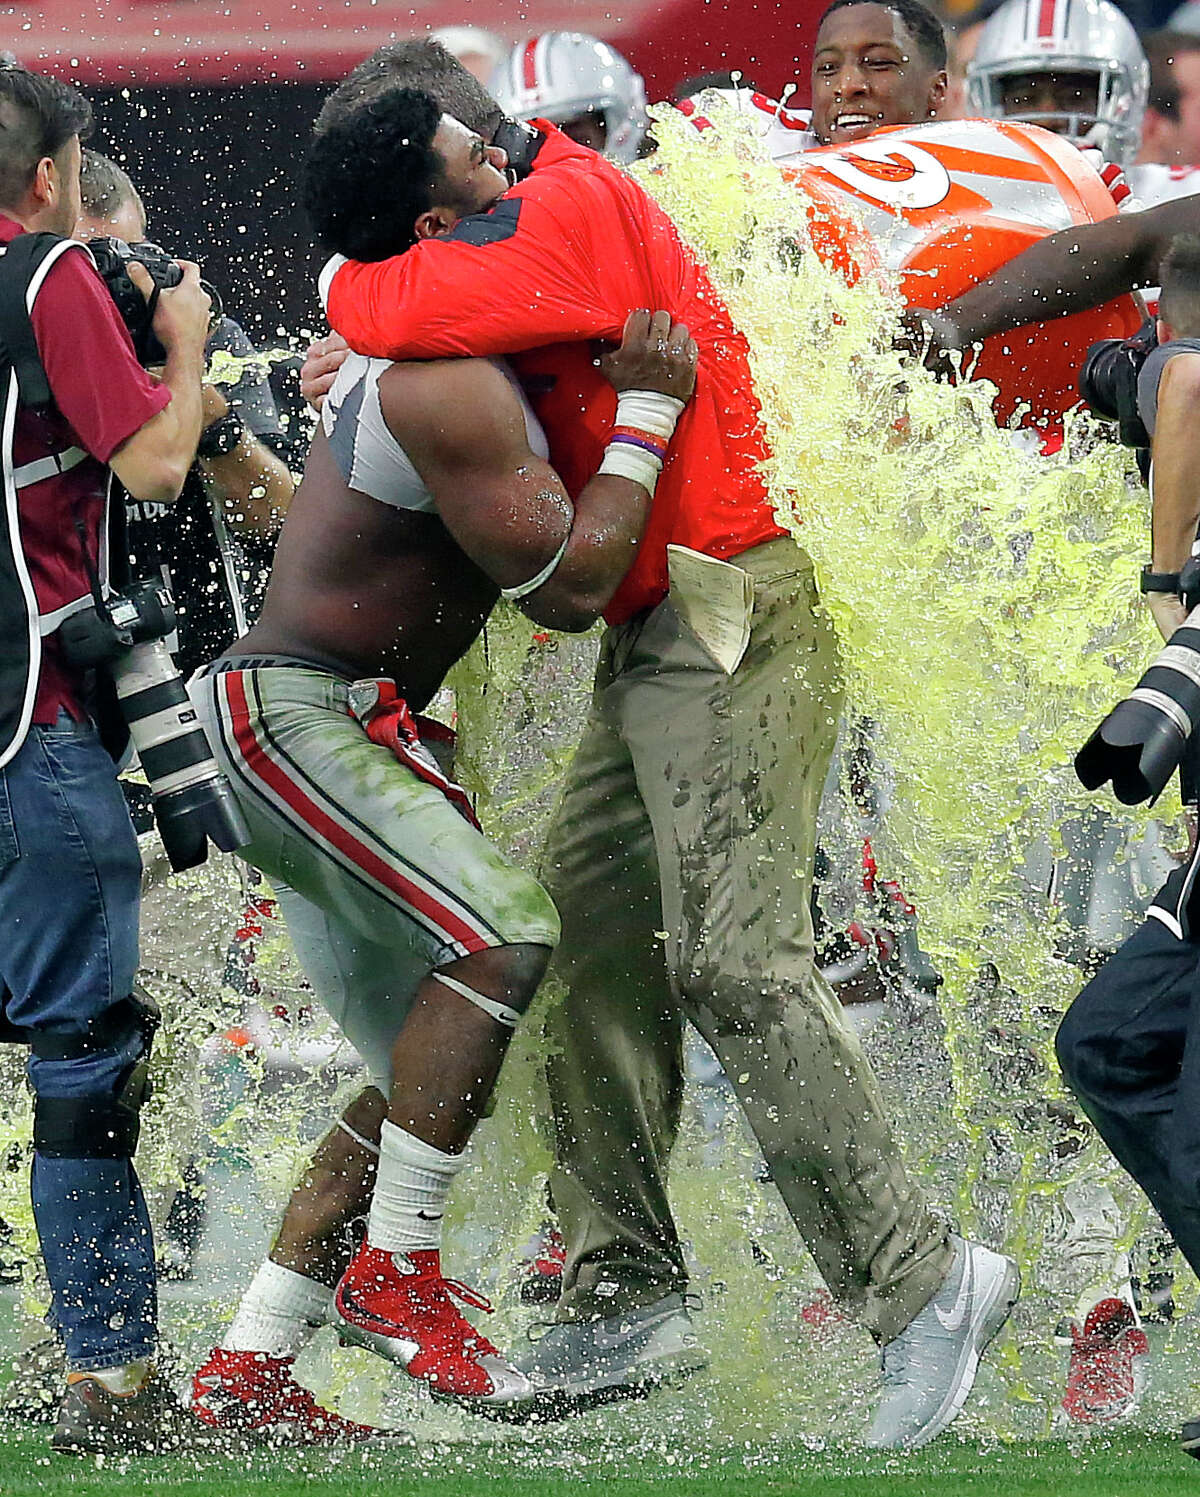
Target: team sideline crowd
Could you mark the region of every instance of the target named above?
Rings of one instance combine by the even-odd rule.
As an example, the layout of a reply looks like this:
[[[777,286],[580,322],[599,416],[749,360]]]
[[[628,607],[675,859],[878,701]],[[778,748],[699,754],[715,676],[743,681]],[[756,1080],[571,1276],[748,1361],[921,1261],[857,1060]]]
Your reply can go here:
[[[888,1007],[935,1003],[941,980],[904,891],[877,867],[869,827],[885,800],[869,722],[845,711],[838,643],[808,555],[779,519],[768,488],[772,449],[748,340],[704,265],[645,183],[658,147],[641,77],[601,39],[553,31],[514,44],[466,26],[380,47],[327,96],[306,146],[302,204],[326,261],[318,285],[328,324],[288,389],[192,264],[149,244],[146,205],[122,165],[87,147],[93,109],[78,90],[9,59],[0,66],[0,319],[6,504],[0,528],[0,1040],[27,1047],[33,1110],[30,1186],[57,1375],[52,1449],[75,1454],[171,1453],[247,1440],[321,1446],[397,1438],[321,1405],[296,1374],[296,1359],[326,1325],[446,1401],[493,1421],[553,1421],[694,1377],[710,1360],[667,1184],[686,1080],[735,1097],[834,1313],[875,1339],[884,1370],[865,1445],[915,1450],[952,1425],[1023,1290],[1004,1244],[960,1236],[911,1170],[863,1044]],[[1151,798],[1178,766],[1185,808],[1196,802],[1200,493],[1200,5],[1129,15],[1109,0],[1010,0],[944,21],[918,0],[834,0],[821,18],[809,80],[717,72],[679,81],[671,128],[737,135],[825,214],[841,253],[900,278],[895,345],[947,378],[988,377],[1014,441],[1049,462],[1082,395],[1149,475],[1151,516],[1139,588],[1167,647],[1111,722],[1128,725]],[[1170,1315],[1173,1262],[1200,1272],[1200,1079],[1188,1036],[1200,1003],[1195,846],[1173,855],[1159,822],[1135,831],[1111,805],[1065,827],[1040,884],[1081,990],[1057,1029],[1064,1137],[1095,1132],[1150,1202],[1152,1275],[1134,1273],[1120,1209],[1104,1182],[1077,1189],[1068,1212],[1063,1421],[1104,1426],[1136,1413],[1152,1359],[1144,1322]],[[154,1228],[134,1163],[160,1013],[139,979],[153,922],[174,920],[165,871],[231,857],[228,976],[238,977],[238,941],[277,911],[306,984],[347,1043],[361,1089],[324,1131],[221,1341],[180,1380],[158,1362],[158,1279],[203,1190],[190,1164],[165,1222]],[[446,680],[501,606],[541,629],[583,634],[602,623],[590,708],[533,867],[489,838],[455,772]],[[554,1306],[547,1334],[517,1350],[488,1340],[470,1263],[442,1263],[443,1218],[513,1037],[548,975],[560,991],[544,1018],[551,1169],[544,1226],[523,1265],[522,1300]],[[861,866],[841,867],[817,827],[840,815],[863,831]],[[1181,1439],[1200,1456],[1200,1417]]]

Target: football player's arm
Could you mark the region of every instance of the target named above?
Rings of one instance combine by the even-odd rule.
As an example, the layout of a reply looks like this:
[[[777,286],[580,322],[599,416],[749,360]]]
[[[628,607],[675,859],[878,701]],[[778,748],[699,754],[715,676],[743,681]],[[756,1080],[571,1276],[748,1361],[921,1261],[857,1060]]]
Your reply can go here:
[[[652,486],[614,472],[595,474],[573,503],[554,469],[530,449],[520,400],[502,373],[487,362],[467,360],[422,372],[415,380],[408,371],[392,370],[379,381],[384,417],[432,494],[442,521],[466,554],[535,622],[572,633],[586,630],[604,610],[634,560],[650,510]],[[605,362],[605,371],[618,390],[647,390],[674,395],[678,410],[692,393],[698,354],[684,327],[645,318]]]
[[[927,320],[937,342],[945,349],[962,349],[989,336],[1031,323],[1091,309],[1134,289],[1158,283],[1158,267],[1176,234],[1200,232],[1200,196],[1171,201],[1143,211],[1063,230],[1039,241],[984,281],[933,314],[916,313]]]

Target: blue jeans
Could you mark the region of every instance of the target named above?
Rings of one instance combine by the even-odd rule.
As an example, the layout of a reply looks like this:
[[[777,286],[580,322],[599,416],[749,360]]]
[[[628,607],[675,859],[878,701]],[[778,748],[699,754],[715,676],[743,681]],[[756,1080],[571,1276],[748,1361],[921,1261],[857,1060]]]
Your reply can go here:
[[[75,723],[63,713],[54,727],[33,727],[18,753],[0,774],[0,983],[9,990],[4,1015],[14,1024],[69,1038],[132,992],[137,962],[141,862],[113,763],[89,722]],[[31,1186],[34,1214],[52,1293],[51,1320],[62,1338],[71,1366],[84,1370],[115,1366],[152,1354],[156,1309],[153,1241],[142,1193],[131,1159],[53,1158],[35,1150]],[[38,1097],[69,1098],[113,1094],[143,1048],[139,1033],[105,1048],[70,1060],[30,1057],[28,1076]]]
[[[1148,918],[1082,991],[1065,1016],[1057,1036],[1057,1051],[1064,1078],[1115,1157],[1148,1196],[1194,1271],[1200,1272],[1200,942],[1178,938],[1157,918]]]

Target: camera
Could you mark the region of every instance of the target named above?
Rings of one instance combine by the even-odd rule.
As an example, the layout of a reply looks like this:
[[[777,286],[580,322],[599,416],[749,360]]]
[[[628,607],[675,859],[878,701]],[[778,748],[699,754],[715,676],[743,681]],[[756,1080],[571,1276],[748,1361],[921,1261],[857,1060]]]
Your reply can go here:
[[[144,367],[165,363],[167,353],[151,328],[160,292],[180,284],[183,273],[178,263],[161,247],[147,240],[131,244],[113,237],[101,237],[88,241],[88,248],[131,336],[138,360]],[[129,262],[137,262],[145,267],[155,285],[151,295],[147,300],[128,275]],[[223,314],[221,299],[215,289],[205,280],[202,285],[212,301],[211,322],[214,326]]]
[[[1153,805],[1183,760],[1200,717],[1200,559],[1192,558],[1180,572],[1180,594],[1190,613],[1140,679],[1133,692],[1110,713],[1075,757],[1076,774],[1086,789],[1095,790],[1111,779],[1116,799],[1129,806],[1145,801]],[[1184,800],[1191,802],[1195,787],[1184,784]]]
[[[1121,444],[1133,448],[1149,448],[1151,440],[1138,411],[1137,388],[1140,371],[1149,355],[1157,345],[1156,325],[1152,319],[1147,319],[1136,334],[1126,339],[1106,339],[1093,344],[1089,349],[1079,375],[1079,388],[1082,398],[1097,415],[1117,423]]]
[[[222,851],[231,852],[248,843],[250,834],[227,780],[220,772],[165,640],[175,630],[176,616],[170,592],[160,580],[139,580],[67,618],[57,632],[68,661],[83,669],[107,668],[112,674],[123,715],[150,787],[156,822],[173,870],[181,871],[204,863],[209,839]]]

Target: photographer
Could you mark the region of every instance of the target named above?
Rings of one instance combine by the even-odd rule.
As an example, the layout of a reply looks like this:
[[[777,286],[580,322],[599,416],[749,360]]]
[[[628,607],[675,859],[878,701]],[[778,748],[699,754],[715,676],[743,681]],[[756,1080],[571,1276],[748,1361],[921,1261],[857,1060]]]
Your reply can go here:
[[[1060,1026],[1056,1045],[1063,1076],[1116,1158],[1144,1190],[1194,1271],[1200,1268],[1200,1067],[1189,1035],[1200,1014],[1200,923],[1197,919],[1196,888],[1200,853],[1194,845],[1188,860],[1171,874],[1149,909],[1147,917],[1076,999]],[[1152,551],[1141,582],[1164,640],[1172,637],[1187,617],[1178,578],[1193,549],[1200,513],[1196,484],[1200,458],[1200,238],[1184,235],[1174,240],[1163,264],[1157,347],[1145,360],[1137,379],[1138,413],[1151,438]],[[1174,675],[1185,692],[1195,674],[1194,651],[1181,644],[1161,675]],[[1184,1425],[1183,1447],[1200,1456],[1200,1422]],[[1144,695],[1171,709],[1161,690]],[[1182,771],[1196,759],[1190,739]],[[1190,785],[1184,784],[1184,801],[1195,799]]]
[[[129,334],[86,249],[71,239],[79,211],[80,138],[90,126],[90,108],[78,91],[11,66],[0,72],[0,314],[8,376],[4,460],[10,497],[0,554],[0,602],[5,650],[0,666],[0,973],[3,1038],[31,1045],[29,1075],[35,1094],[32,1187],[34,1214],[52,1293],[51,1319],[65,1347],[70,1371],[52,1443],[65,1451],[128,1452],[178,1443],[177,1404],[150,1371],[156,1316],[152,1236],[133,1163],[153,1015],[135,994],[140,860],[115,768],[89,713],[91,680],[67,659],[58,630],[90,607],[106,585],[105,521],[110,468],[132,496],[170,503],[181,491],[202,427],[201,381],[210,303],[194,265],[184,265],[182,283],[158,297],[153,330],[168,354],[160,382],[139,367]],[[129,277],[148,299],[154,282],[135,264]]]
[[[204,384],[205,424],[196,459],[175,504],[126,502],[126,545],[134,575],[165,575],[173,592],[178,625],[173,658],[187,677],[242,635],[257,616],[279,528],[295,487],[285,458],[302,465],[304,452],[282,432],[265,360],[258,359],[249,336],[231,317],[217,318],[205,345],[208,360],[225,353],[240,361],[234,369],[210,371]],[[254,949],[236,941],[249,895],[241,865],[230,860],[211,860],[187,896],[192,918],[182,925],[177,918],[180,895],[158,836],[143,841],[142,979],[162,1006],[186,1002],[188,992],[216,992],[226,978],[248,984]],[[134,246],[147,240],[147,213],[134,183],[116,161],[85,148],[81,173],[82,212],[74,236],[83,241],[112,237]],[[186,1183],[157,1234],[160,1271],[174,1278],[188,1277],[204,1217],[203,1194],[197,1187],[194,1162],[183,1166]],[[126,778],[123,784],[138,833],[151,831],[150,793],[141,780]]]
[[[197,456],[177,503],[169,505],[131,501],[126,508],[130,558],[137,575],[167,572],[174,593],[178,623],[177,663],[186,676],[207,662],[247,629],[257,611],[276,536],[295,487],[285,460],[304,459],[281,430],[265,361],[257,361],[252,341],[232,318],[221,316],[206,341],[206,356],[229,354],[243,362],[234,372],[209,375],[204,386],[204,425]],[[81,174],[81,213],[74,236],[83,241],[111,237],[133,245],[146,241],[147,219],[143,201],[125,170],[99,152],[84,150]]]

